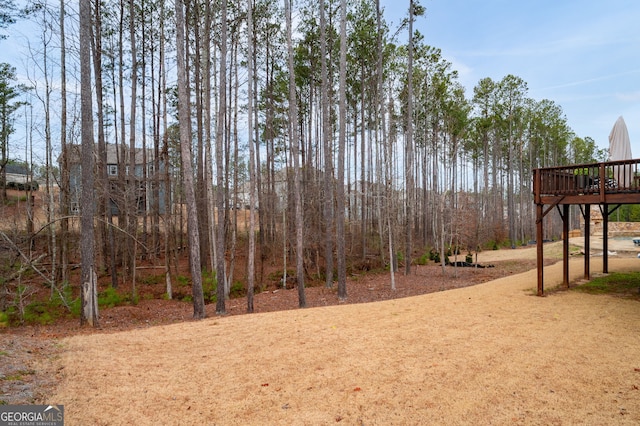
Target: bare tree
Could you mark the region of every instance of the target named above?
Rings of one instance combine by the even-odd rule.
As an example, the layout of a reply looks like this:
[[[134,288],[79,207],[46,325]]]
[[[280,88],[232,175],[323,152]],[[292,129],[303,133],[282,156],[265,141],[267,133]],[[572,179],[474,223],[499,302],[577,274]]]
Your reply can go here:
[[[80,0],[80,57],[84,59],[80,64],[81,78],[81,110],[82,170],[81,249],[81,261],[82,275],[81,298],[82,307],[81,316],[81,324],[87,324],[93,327],[98,327],[97,278],[95,270],[95,248],[94,225],[95,204],[94,199],[94,145],[92,99],[91,62],[91,31],[92,19],[90,2]]]
[[[322,134],[324,153],[324,188],[323,213],[325,229],[325,264],[326,286],[329,288],[333,286],[333,242],[334,236],[333,183],[332,131],[331,118],[329,106],[330,102],[330,88],[328,79],[327,62],[327,45],[325,7],[325,0],[319,0],[320,13],[321,81]]]
[[[65,8],[65,0],[60,0],[60,17],[59,21],[60,31],[60,135],[61,154],[60,175],[60,199],[61,229],[60,266],[56,272],[56,278],[62,282],[68,281],[68,266],[69,240],[68,236],[69,222],[68,218],[69,214],[69,205],[70,201],[69,192],[69,171],[67,142],[66,144],[67,122],[66,59]]]
[[[406,120],[405,151],[405,275],[409,275],[411,271],[413,219],[412,214],[412,210],[414,187],[414,173],[413,124],[413,56],[414,52],[413,37],[413,26],[415,11],[415,0],[410,0],[409,19],[409,41],[408,54],[407,77],[407,86],[408,90]]]
[[[300,162],[297,101],[295,81],[294,56],[292,41],[292,19],[291,0],[285,0],[285,9],[287,32],[288,62],[289,78],[289,133],[291,154],[293,158],[294,178],[294,188],[293,193],[295,208],[296,252],[296,270],[299,301],[299,307],[304,308],[306,304],[304,274],[304,243],[303,236],[304,220],[302,208],[302,198]]]
[[[345,217],[345,198],[344,179],[346,140],[346,42],[346,0],[341,0],[340,7],[341,14],[340,19],[340,65],[339,88],[340,93],[339,106],[339,133],[338,174],[337,213],[336,217],[337,227],[337,237],[338,289],[338,297],[344,300],[347,296],[346,282],[345,233],[344,227]]]
[[[249,242],[248,255],[247,278],[247,312],[251,313],[255,310],[253,301],[255,281],[255,255],[256,243],[255,239],[256,219],[256,177],[255,148],[252,140],[254,121],[253,122],[254,96],[253,84],[254,76],[254,31],[253,10],[254,6],[252,0],[247,0],[247,40],[248,46],[247,77],[248,81],[247,88],[247,98],[248,102],[247,115],[247,124],[249,139],[249,207],[250,211],[249,224]]]
[[[204,52],[205,56],[205,98],[204,102],[205,112],[205,121],[207,124],[205,127],[205,165],[204,175],[206,190],[206,216],[208,224],[209,240],[209,251],[208,249],[210,270],[214,271],[216,267],[216,246],[217,242],[216,238],[215,219],[215,197],[212,172],[212,168],[213,160],[211,147],[212,141],[212,127],[210,123],[212,122],[212,87],[211,70],[213,61],[211,57],[212,49],[212,43],[208,35]],[[205,34],[211,34],[212,30],[212,17],[211,2],[207,2],[206,7],[205,30]]]
[[[180,131],[180,140],[184,190],[186,195],[191,278],[192,276],[192,290],[194,309],[194,319],[201,319],[205,317],[205,313],[200,256],[200,245],[197,210],[193,180],[193,173],[191,147],[191,136],[189,103],[189,97],[187,88],[188,80],[186,72],[185,41],[185,20],[182,0],[175,1],[176,17],[177,68],[178,76],[178,95],[179,99],[178,108]]]
[[[98,136],[98,185],[100,189],[99,194],[99,205],[100,217],[106,220],[100,220],[98,224],[99,233],[103,240],[103,252],[104,262],[107,263],[107,256],[111,278],[111,284],[113,288],[118,288],[118,277],[116,268],[115,249],[115,242],[113,232],[113,218],[110,206],[109,185],[107,170],[107,161],[106,144],[103,105],[104,107],[103,94],[102,63],[102,40],[101,27],[102,27],[100,2],[95,2],[94,15],[95,19],[94,30],[95,37],[94,38],[93,59],[97,102]]]
[[[385,216],[387,227],[390,278],[392,290],[396,290],[395,279],[395,256],[393,232],[392,212],[393,206],[392,170],[393,147],[391,142],[387,140],[387,136],[385,114],[385,104],[383,70],[382,18],[382,14],[380,6],[380,0],[376,0],[377,28],[377,44],[378,54],[377,75],[378,95],[376,100],[378,104],[376,108],[380,122],[380,126],[382,133],[382,139],[384,163],[385,189]],[[380,218],[381,222],[384,219]]]
[[[217,294],[216,313],[221,315],[226,313],[225,299],[226,295],[225,288],[226,284],[225,263],[226,240],[225,227],[225,204],[224,153],[223,151],[226,119],[226,105],[227,99],[226,95],[227,77],[227,3],[222,1],[221,8],[221,22],[220,55],[219,102],[216,135],[216,159],[217,187],[216,196],[217,214],[218,218],[217,223],[217,249],[216,270]]]
[[[129,160],[127,177],[128,181],[127,192],[127,203],[129,211],[128,224],[128,231],[130,238],[127,245],[129,248],[128,258],[126,261],[130,268],[132,287],[132,297],[136,295],[136,262],[138,219],[138,211],[137,200],[139,189],[136,174],[136,130],[138,67],[138,63],[136,37],[136,24],[135,19],[136,11],[134,0],[129,0],[129,27],[131,60],[130,71],[131,88],[129,118]]]

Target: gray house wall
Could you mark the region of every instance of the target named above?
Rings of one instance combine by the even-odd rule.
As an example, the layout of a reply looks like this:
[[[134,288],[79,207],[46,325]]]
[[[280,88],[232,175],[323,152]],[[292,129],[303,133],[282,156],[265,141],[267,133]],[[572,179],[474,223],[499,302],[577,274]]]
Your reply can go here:
[[[161,177],[165,171],[164,162],[161,161],[157,174],[154,168],[154,162],[153,150],[147,150],[146,163],[142,164],[143,155],[142,149],[136,149],[134,177],[139,182],[135,187],[137,188],[135,196],[138,204],[138,214],[151,213],[154,204],[153,195],[153,189],[154,173]],[[106,170],[109,183],[109,193],[111,214],[117,216],[120,212],[120,205],[125,202],[127,198],[124,192],[133,186],[128,182],[124,182],[124,188],[119,188],[122,182],[120,178],[121,168],[119,163],[129,164],[129,159],[125,158],[124,162],[119,162],[119,153],[115,145],[107,144],[107,157]],[[68,156],[69,171],[70,211],[74,214],[79,214],[81,207],[79,203],[82,186],[81,177],[82,165],[80,161],[80,145],[70,145]],[[158,202],[159,214],[166,214],[167,206],[170,202],[164,179],[157,179]],[[144,168],[147,167],[147,179],[143,182]],[[123,172],[128,173],[128,164]]]

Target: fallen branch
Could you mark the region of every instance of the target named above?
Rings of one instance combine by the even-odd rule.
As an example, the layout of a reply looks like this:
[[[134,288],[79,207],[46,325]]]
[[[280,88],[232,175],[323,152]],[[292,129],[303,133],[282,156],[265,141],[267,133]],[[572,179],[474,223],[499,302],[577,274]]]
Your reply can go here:
[[[20,249],[4,232],[0,231],[0,233],[3,237],[12,247],[12,249],[16,251],[26,264],[26,268],[24,268],[25,264],[21,268],[11,279],[15,279],[17,276],[21,275],[24,271],[29,268],[33,270],[39,275],[48,283],[49,287],[55,290],[59,295],[62,302],[66,308],[70,310],[70,306],[68,304],[59,288],[55,284],[52,280],[36,267],[37,263],[47,255],[43,254],[41,255],[34,260],[31,259],[24,254]]]

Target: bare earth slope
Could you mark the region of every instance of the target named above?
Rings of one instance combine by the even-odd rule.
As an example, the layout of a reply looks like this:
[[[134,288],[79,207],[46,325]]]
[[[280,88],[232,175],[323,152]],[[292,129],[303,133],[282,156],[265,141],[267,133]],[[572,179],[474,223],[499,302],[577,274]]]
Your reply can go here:
[[[543,298],[535,297],[536,270],[479,285],[409,298],[379,302],[224,317],[109,334],[79,335],[62,339],[63,351],[57,365],[64,377],[48,402],[65,405],[67,425],[191,425],[253,425],[397,424],[640,424],[640,305],[634,301],[608,296],[595,296],[572,292],[559,292]],[[609,271],[640,270],[640,258],[609,259]],[[545,267],[545,288],[559,283],[562,264]],[[571,261],[572,278],[582,274],[582,258]],[[601,260],[592,259],[592,271],[601,270]]]

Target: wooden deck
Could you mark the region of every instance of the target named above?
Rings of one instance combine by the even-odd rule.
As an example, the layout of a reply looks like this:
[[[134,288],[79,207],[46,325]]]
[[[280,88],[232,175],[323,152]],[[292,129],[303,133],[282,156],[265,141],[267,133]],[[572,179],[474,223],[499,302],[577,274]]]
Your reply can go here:
[[[608,217],[622,204],[640,204],[640,159],[627,160],[537,169],[533,169],[533,183],[534,201],[536,205],[538,293],[539,297],[544,294],[543,257],[543,218],[551,211],[557,208],[563,221],[563,277],[564,285],[569,286],[569,275],[568,264],[569,254],[568,227],[569,205],[580,205],[585,225],[585,278],[590,279],[589,259],[590,247],[590,209],[592,205],[598,205],[603,213],[603,272],[608,274]]]

